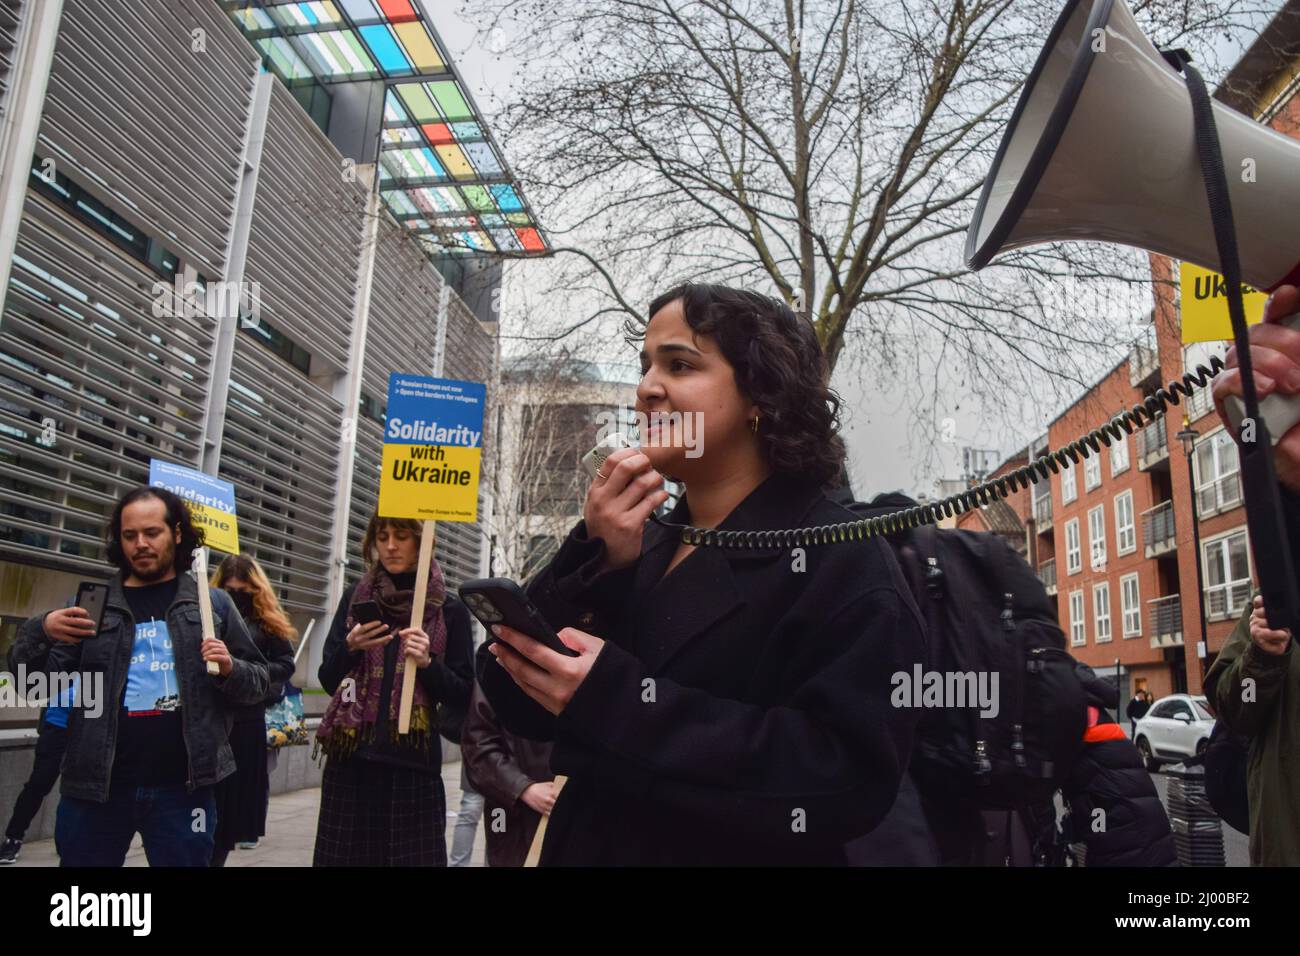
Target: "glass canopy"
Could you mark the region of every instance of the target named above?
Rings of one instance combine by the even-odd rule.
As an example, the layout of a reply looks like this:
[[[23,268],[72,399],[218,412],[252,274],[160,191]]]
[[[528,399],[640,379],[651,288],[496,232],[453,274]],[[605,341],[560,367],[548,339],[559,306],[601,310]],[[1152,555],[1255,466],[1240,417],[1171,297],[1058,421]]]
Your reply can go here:
[[[548,242],[419,0],[222,0],[223,6],[264,58],[265,65],[290,87],[309,83],[332,84],[382,81],[385,86],[384,119],[380,152],[380,193],[395,218],[422,238],[432,254],[545,254]]]

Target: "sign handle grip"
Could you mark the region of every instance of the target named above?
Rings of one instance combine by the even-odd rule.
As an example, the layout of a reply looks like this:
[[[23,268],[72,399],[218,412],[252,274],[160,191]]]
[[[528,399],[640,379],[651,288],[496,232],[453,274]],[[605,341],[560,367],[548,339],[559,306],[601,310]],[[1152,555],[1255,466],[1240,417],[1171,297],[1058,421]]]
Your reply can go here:
[[[201,622],[202,636],[204,640],[216,638],[210,592],[208,585],[208,572],[205,548],[201,547],[193,551],[193,569],[196,580]],[[206,661],[206,672],[210,675],[219,676],[220,672],[219,665],[214,661]]]
[[[425,520],[423,524],[409,627],[418,629],[422,624],[426,600],[428,576],[431,562],[435,531],[433,520]],[[409,732],[415,679],[417,669],[413,658],[405,657],[404,672],[398,722],[398,733],[403,735]]]

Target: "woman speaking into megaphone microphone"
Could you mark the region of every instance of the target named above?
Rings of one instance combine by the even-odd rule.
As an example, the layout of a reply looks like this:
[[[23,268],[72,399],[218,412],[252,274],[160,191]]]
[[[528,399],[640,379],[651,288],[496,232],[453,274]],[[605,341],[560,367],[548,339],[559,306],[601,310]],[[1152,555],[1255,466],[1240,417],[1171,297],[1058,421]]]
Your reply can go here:
[[[479,682],[504,725],[519,736],[554,741],[551,769],[569,778],[555,804],[541,855],[541,865],[840,864],[845,843],[871,830],[892,806],[910,750],[917,711],[890,706],[891,676],[924,661],[920,616],[887,544],[878,538],[804,548],[691,546],[675,531],[648,518],[665,497],[662,474],[680,480],[687,490],[667,520],[721,531],[820,527],[857,517],[824,495],[841,471],[845,447],[836,433],[838,400],[827,386],[827,366],[811,325],[775,299],[718,286],[686,285],[659,297],[632,335],[644,338],[636,408],[652,422],[639,447],[619,450],[606,459],[588,491],[582,519],[526,591],[535,608],[576,656],[568,656],[512,628],[499,625],[479,659]],[[701,442],[688,449],[682,433],[683,416],[693,416]]]

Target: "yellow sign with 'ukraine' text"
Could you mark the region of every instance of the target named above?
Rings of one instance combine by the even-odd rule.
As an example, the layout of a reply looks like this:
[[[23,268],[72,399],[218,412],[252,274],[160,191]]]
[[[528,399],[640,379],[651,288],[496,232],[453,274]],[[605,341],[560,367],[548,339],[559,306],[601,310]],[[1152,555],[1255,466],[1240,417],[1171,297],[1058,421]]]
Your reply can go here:
[[[232,483],[181,465],[155,459],[150,462],[149,486],[165,488],[184,499],[190,511],[194,524],[204,531],[204,544],[214,549],[229,554],[239,554],[238,528],[234,487]]]
[[[1228,308],[1227,285],[1222,275],[1189,263],[1182,263],[1180,271],[1181,313],[1182,339],[1184,343],[1230,340],[1233,336]],[[1243,284],[1242,288],[1245,317],[1248,325],[1256,324],[1262,320],[1267,295]]]
[[[432,378],[395,373],[390,376],[379,494],[379,514],[384,517],[460,522],[476,522],[481,462],[486,387],[482,383]]]

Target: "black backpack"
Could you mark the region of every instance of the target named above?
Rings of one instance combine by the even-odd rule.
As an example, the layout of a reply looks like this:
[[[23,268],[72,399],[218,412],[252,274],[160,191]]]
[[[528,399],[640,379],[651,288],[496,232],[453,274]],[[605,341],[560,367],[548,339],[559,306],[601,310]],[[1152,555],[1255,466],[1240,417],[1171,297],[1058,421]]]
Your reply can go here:
[[[924,526],[887,537],[908,579],[928,630],[930,672],[998,675],[997,715],[981,717],[980,706],[924,708],[912,756],[911,771],[920,787],[990,809],[1012,809],[1047,800],[1062,783],[1082,745],[1086,722],[1086,700],[1051,603],[1040,580],[1018,554],[996,534]],[[849,506],[856,512],[872,516],[913,506],[908,498],[896,494]]]
[[[1218,719],[1213,728],[1204,757],[1206,796],[1216,814],[1225,822],[1240,832],[1248,835],[1250,831],[1249,804],[1247,786],[1247,770],[1249,755],[1250,738],[1232,733],[1226,728],[1223,719]]]

